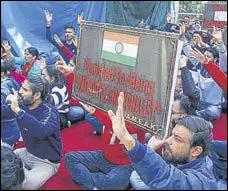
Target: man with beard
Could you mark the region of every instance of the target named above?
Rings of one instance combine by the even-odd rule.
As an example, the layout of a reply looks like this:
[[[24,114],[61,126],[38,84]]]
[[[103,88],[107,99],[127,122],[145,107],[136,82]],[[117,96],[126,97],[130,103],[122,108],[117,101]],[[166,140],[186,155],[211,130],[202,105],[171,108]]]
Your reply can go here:
[[[118,138],[124,145],[123,150],[126,152],[130,159],[133,167],[143,181],[148,187],[148,189],[180,190],[193,189],[204,190],[213,189],[218,190],[216,179],[213,173],[213,164],[208,155],[212,137],[210,124],[205,120],[196,116],[189,116],[176,120],[174,129],[172,131],[172,135],[164,140],[160,140],[153,136],[148,143],[149,147],[140,143],[129,134],[125,126],[125,123],[123,115],[123,110],[124,96],[121,91],[119,98],[117,111],[115,115],[111,110],[107,111],[112,122],[114,132]],[[162,155],[162,157],[155,152],[160,146],[165,146]]]
[[[38,75],[33,76],[29,77],[23,82],[22,86],[19,91],[20,96],[23,103],[23,105],[19,105],[18,97],[18,93],[13,89],[13,94],[8,95],[6,98],[6,106],[9,110],[7,112],[8,116],[16,116],[18,124],[24,143],[25,141],[26,148],[16,149],[15,152],[22,160],[24,166],[25,178],[22,185],[22,189],[26,189],[33,190],[40,188],[47,180],[57,173],[62,155],[62,143],[60,135],[60,121],[58,112],[50,105],[43,102],[48,92],[48,83],[42,76]]]

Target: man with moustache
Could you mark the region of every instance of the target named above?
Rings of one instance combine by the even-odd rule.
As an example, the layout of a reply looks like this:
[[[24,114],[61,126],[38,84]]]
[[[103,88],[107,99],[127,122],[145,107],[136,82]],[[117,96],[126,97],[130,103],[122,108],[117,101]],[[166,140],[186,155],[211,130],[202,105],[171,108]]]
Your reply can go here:
[[[17,149],[14,151],[22,160],[24,168],[25,178],[22,184],[22,189],[28,190],[35,190],[39,188],[50,178],[57,173],[62,155],[62,143],[60,135],[60,121],[58,111],[48,104],[44,102],[46,96],[48,92],[48,83],[42,76],[38,75],[34,75],[28,78],[22,83],[22,87],[18,90],[20,95],[19,97],[18,94],[13,88],[13,94],[8,95],[6,98],[6,103],[5,108],[8,116],[16,116],[18,124],[24,143],[25,141],[26,148]],[[20,97],[21,99],[22,104],[19,104],[18,98]]]
[[[210,124],[205,120],[196,116],[189,116],[175,120],[175,124],[171,136],[163,140],[159,140],[154,136],[148,141],[148,146],[140,143],[129,134],[125,126],[125,123],[123,115],[123,110],[124,96],[122,92],[119,97],[118,106],[116,114],[109,110],[109,116],[112,122],[114,132],[118,138],[124,145],[123,150],[126,152],[130,159],[133,167],[139,175],[143,182],[148,186],[147,189],[182,190],[196,190],[194,189],[203,190],[217,190],[218,186],[213,171],[213,164],[208,155],[212,137]],[[162,157],[155,152],[160,146],[165,146],[162,155]]]

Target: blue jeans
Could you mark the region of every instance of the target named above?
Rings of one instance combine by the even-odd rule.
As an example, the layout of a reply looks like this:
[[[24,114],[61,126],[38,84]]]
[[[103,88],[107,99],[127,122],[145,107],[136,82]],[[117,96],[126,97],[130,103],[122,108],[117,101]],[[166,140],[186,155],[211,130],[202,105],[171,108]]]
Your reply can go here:
[[[75,121],[81,119],[84,115],[85,114],[83,109],[79,106],[71,106],[69,109],[67,116],[68,116],[68,120],[73,121]]]
[[[76,152],[71,152],[67,153],[64,159],[65,166],[71,175],[73,180],[77,182],[82,188],[86,190],[92,190],[95,186],[99,190],[123,190],[127,188],[129,184],[130,180],[130,176],[133,170],[132,165],[117,165],[110,162],[106,159],[101,151],[80,151]]]
[[[101,134],[103,129],[103,125],[96,117],[89,113],[85,115],[85,120],[94,128],[97,133],[97,134]]]
[[[1,135],[2,141],[9,144],[10,145],[12,145],[19,140],[20,136],[20,133],[18,125],[16,118],[1,118]]]
[[[131,175],[130,178],[130,182],[133,188],[135,188],[137,190],[153,190],[148,186],[146,185],[135,170],[134,170]]]
[[[227,190],[227,180],[221,179],[218,181],[218,189],[221,190]]]

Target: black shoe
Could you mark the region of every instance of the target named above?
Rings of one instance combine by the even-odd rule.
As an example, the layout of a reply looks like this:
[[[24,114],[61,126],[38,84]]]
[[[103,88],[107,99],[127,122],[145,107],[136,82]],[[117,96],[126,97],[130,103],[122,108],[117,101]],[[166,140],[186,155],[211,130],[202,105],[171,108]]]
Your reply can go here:
[[[95,131],[93,131],[93,134],[97,136],[100,136],[101,134]]]

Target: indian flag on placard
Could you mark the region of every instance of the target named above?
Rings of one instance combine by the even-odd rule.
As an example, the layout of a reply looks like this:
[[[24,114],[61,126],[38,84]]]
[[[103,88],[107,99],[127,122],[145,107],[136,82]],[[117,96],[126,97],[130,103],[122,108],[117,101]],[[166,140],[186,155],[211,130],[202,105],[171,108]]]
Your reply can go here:
[[[104,31],[104,35],[102,51],[101,58],[108,60],[126,65],[135,67],[137,58],[138,47],[139,41],[139,36],[130,35],[126,34],[118,33],[114,32]]]

